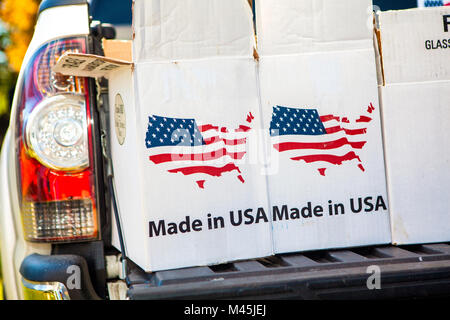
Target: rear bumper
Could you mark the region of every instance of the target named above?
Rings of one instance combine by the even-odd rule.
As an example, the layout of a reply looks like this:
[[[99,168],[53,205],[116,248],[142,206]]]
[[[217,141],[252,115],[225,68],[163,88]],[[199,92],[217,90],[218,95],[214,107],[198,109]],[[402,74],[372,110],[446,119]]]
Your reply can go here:
[[[382,299],[450,297],[450,244],[432,244],[402,247],[383,246],[286,254],[262,259],[243,261],[208,267],[199,267],[146,273],[131,263],[129,277],[130,285],[127,296],[130,300],[185,299],[237,299],[252,300],[275,299],[339,300],[344,299]],[[99,299],[93,287],[85,259],[77,255],[44,255],[32,254],[24,260],[20,269],[27,299]],[[379,286],[369,286],[373,283],[374,270],[378,270]]]
[[[23,261],[20,268],[20,273],[22,277],[22,284],[24,291],[24,298],[32,300],[38,299],[41,300],[96,300],[100,299],[94,289],[90,277],[87,262],[83,257],[76,255],[45,255],[33,254],[26,257]]]
[[[133,283],[128,292],[129,299],[290,299],[325,300],[354,299],[390,299],[432,297],[440,296],[450,297],[450,245],[445,244],[397,247],[385,246],[340,250],[319,251],[299,254],[289,254],[263,259],[252,260],[211,267],[201,267],[159,272],[146,276],[137,272],[131,274],[130,279]],[[367,284],[372,282],[373,270],[379,270],[379,288]]]

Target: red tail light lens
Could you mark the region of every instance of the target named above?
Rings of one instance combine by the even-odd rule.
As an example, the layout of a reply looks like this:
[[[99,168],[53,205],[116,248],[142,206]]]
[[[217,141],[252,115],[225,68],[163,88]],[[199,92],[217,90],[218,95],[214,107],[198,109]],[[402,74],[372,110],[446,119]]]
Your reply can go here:
[[[26,66],[17,116],[17,152],[20,200],[23,228],[26,240],[40,242],[56,242],[90,240],[98,238],[98,217],[96,199],[91,109],[87,79],[62,75],[53,72],[52,67],[64,52],[86,52],[86,38],[69,38],[50,42],[39,49]]]

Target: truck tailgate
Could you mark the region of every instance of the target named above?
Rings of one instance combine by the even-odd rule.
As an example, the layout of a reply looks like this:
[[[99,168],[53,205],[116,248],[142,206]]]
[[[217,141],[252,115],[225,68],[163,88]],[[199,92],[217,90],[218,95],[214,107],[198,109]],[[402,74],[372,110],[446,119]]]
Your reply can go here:
[[[137,267],[133,267],[130,276],[131,285],[128,294],[129,299],[302,299],[373,299],[450,296],[450,245],[446,243],[435,244],[404,246],[399,247],[389,246],[363,247],[343,250],[331,250],[279,255],[260,259],[256,259],[207,267],[198,267],[149,273],[145,273]],[[367,284],[369,277],[373,275],[374,270],[380,270],[380,289],[369,290]]]

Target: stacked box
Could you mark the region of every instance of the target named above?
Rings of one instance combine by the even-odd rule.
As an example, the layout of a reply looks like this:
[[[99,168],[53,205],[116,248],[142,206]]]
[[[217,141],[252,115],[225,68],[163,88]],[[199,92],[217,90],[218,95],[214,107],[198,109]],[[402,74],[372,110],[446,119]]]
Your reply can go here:
[[[268,221],[256,220],[257,208],[268,208],[266,178],[258,159],[251,160],[252,137],[259,132],[260,121],[256,66],[253,54],[255,42],[251,9],[246,1],[200,0],[179,1],[175,0],[134,1],[134,13],[133,70],[118,71],[110,77],[110,101],[122,100],[126,113],[126,135],[123,144],[112,136],[112,150],[116,185],[124,236],[129,256],[144,269],[152,271],[199,265],[209,265],[235,260],[272,255],[271,225]],[[112,127],[117,126],[112,118]],[[115,245],[119,244],[115,235]]]
[[[384,129],[387,177],[392,225],[392,242],[398,244],[405,244],[450,241],[450,200],[448,196],[450,187],[450,153],[448,149],[450,142],[450,116],[449,112],[450,96],[450,7],[432,8],[382,12],[379,17],[384,81],[380,88]]]
[[[278,211],[273,223],[274,252],[278,253],[306,250],[358,246],[390,242],[388,207],[377,85],[377,76],[373,41],[372,2],[367,0],[334,1],[330,0],[256,0],[260,84],[264,130],[270,133],[271,174],[268,179],[270,205]]]

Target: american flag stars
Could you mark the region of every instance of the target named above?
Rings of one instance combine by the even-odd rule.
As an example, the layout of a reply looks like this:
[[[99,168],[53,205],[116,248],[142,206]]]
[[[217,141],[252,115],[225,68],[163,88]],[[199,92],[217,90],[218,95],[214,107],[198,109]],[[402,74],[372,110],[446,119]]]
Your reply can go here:
[[[272,119],[270,126],[270,130],[271,136],[286,135],[298,134],[300,133],[306,135],[322,135],[327,133],[324,126],[317,111],[313,109],[304,109],[290,108],[277,106],[273,108]]]
[[[204,145],[205,143],[194,119],[182,119],[162,117],[153,115],[149,117],[148,129],[146,139],[146,148],[162,146],[191,146]]]

